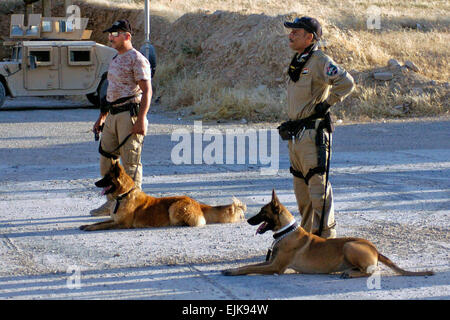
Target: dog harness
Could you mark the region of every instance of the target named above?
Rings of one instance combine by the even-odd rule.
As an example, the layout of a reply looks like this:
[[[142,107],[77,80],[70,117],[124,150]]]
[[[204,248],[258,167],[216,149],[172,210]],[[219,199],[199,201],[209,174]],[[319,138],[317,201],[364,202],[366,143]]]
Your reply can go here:
[[[285,237],[290,233],[296,230],[299,226],[295,219],[294,219],[287,225],[278,231],[273,234],[274,240],[271,246],[268,250],[266,257],[266,261],[270,261],[269,260],[272,254],[274,246]]]

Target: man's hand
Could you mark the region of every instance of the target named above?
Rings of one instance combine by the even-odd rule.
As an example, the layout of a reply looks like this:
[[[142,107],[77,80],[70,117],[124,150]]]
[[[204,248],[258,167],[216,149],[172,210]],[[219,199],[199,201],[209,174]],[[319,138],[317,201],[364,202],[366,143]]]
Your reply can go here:
[[[147,117],[138,117],[137,121],[136,122],[132,128],[131,133],[133,134],[137,134],[146,135],[148,122],[146,118]]]
[[[328,111],[331,106],[331,105],[324,101],[325,102],[318,103],[315,107],[315,112],[319,117],[323,117]]]
[[[108,113],[108,112],[104,113],[100,113],[99,117],[95,123],[94,124],[92,131],[97,134],[101,132],[101,128],[103,125],[105,121],[106,117]]]

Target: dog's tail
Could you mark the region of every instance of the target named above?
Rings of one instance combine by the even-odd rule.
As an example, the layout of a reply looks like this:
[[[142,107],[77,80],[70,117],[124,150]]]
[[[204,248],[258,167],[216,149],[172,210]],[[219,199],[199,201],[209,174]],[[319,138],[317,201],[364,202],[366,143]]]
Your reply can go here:
[[[235,197],[233,195],[233,201],[232,205],[234,209],[235,214],[239,216],[241,220],[242,219],[245,219],[245,213],[247,209],[247,206],[241,201]]]
[[[378,253],[378,260],[393,270],[397,273],[401,275],[408,276],[431,276],[435,274],[433,271],[423,271],[417,272],[407,271],[399,267],[388,258],[382,254]]]
[[[247,209],[246,205],[235,197],[233,197],[233,202],[228,205],[216,206],[212,206],[201,204],[201,208],[204,214],[207,223],[223,223],[238,222],[246,218],[244,214]]]

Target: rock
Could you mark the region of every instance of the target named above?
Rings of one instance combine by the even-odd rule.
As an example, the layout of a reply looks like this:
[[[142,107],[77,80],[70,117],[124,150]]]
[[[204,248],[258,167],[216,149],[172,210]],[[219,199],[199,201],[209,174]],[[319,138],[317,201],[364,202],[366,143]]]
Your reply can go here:
[[[374,75],[373,75],[376,80],[379,80],[388,81],[393,79],[393,73],[389,72],[376,72],[378,73],[374,73]]]
[[[415,72],[419,72],[419,68],[411,61],[407,60],[404,65],[408,68],[414,71]]]
[[[389,59],[388,64],[389,67],[400,67],[400,63],[397,60],[393,59]]]
[[[391,68],[396,68],[401,67],[400,63],[395,59],[390,59],[388,62],[388,66]]]

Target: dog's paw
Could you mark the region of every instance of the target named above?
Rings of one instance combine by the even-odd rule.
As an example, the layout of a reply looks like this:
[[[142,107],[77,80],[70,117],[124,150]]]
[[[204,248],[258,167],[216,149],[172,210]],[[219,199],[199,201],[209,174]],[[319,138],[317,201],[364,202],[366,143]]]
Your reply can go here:
[[[343,272],[340,277],[342,279],[347,279],[351,278],[350,273],[348,272]]]
[[[79,227],[80,230],[87,231],[92,231],[91,226],[89,225],[83,225]]]

